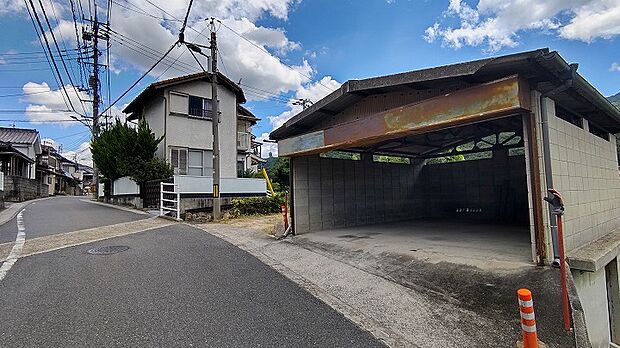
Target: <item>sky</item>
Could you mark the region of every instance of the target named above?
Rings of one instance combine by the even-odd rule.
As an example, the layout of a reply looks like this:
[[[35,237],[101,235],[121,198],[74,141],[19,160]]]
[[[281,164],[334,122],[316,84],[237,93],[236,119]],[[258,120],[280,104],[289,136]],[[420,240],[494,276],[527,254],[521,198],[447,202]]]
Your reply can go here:
[[[481,0],[477,1],[385,0],[195,0],[188,17],[186,41],[208,45],[209,19],[214,16],[218,38],[220,71],[241,84],[248,100],[246,105],[261,121],[253,129],[259,140],[268,138],[269,132],[300,111],[302,106],[293,104],[294,99],[308,99],[315,102],[339,87],[344,81],[401,72],[547,47],[558,51],[570,63],[579,62],[579,72],[606,96],[620,93],[620,0]],[[184,47],[175,46],[167,57],[122,98],[116,101],[176,40],[190,0],[0,0],[0,105],[0,126],[38,129],[46,143],[53,145],[66,156],[87,164],[91,163],[88,128],[73,119],[79,114],[58,111],[73,108],[80,114],[91,116],[90,96],[86,87],[89,65],[80,70],[77,35],[88,22],[80,18],[93,18],[96,7],[99,21],[110,23],[109,48],[102,42],[101,68],[102,110],[114,102],[107,114],[123,119],[122,108],[144,88],[154,81],[201,71],[200,67]],[[44,54],[46,38],[63,81],[57,77]],[[263,146],[263,155],[278,154],[275,145],[267,143]],[[41,27],[29,16],[36,13],[41,23]],[[63,65],[54,43],[57,43],[67,69]],[[206,58],[197,56],[204,65]]]

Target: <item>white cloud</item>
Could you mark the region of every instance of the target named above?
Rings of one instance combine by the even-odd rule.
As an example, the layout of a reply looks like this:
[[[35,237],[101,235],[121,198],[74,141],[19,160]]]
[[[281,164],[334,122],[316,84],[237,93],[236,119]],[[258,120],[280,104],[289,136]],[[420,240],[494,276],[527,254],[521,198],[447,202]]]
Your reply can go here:
[[[308,99],[314,103],[318,101],[333,91],[340,87],[341,83],[335,80],[330,76],[324,76],[321,80],[301,86],[296,92],[293,99]],[[291,100],[288,104],[289,109],[278,115],[268,116],[268,118],[274,130],[282,125],[289,119],[303,110],[302,106],[293,104]]]
[[[620,64],[616,62],[613,62],[611,65],[609,70],[613,72],[620,72]]]
[[[84,142],[79,145],[77,150],[63,152],[62,154],[65,158],[76,161],[81,164],[83,164],[92,167],[93,164],[91,151],[90,148],[90,142]]]
[[[289,68],[283,61],[289,52],[301,49],[301,44],[289,39],[283,29],[256,25],[254,21],[266,14],[283,19],[287,18],[290,6],[297,2],[293,0],[264,0],[248,2],[244,1],[220,0],[205,2],[194,2],[186,35],[186,41],[209,46],[209,23],[203,19],[214,16],[222,19],[222,25],[218,24],[219,70],[235,81],[242,80],[245,85],[267,90],[272,94],[284,93],[295,90],[305,83],[309,82],[314,74],[313,69],[305,59]],[[127,38],[112,33],[112,51],[113,69],[116,73],[132,68],[145,72],[177,39],[179,22],[164,21],[151,17],[140,15],[117,6],[112,16],[112,28]],[[161,64],[151,72],[151,76],[163,79],[202,71],[185,47],[177,46]],[[179,19],[185,15],[187,1],[174,0],[154,2]],[[157,17],[171,17],[144,2],[142,9]],[[253,43],[246,41],[227,29],[227,25]],[[265,99],[255,93],[249,92],[248,99]],[[126,38],[140,42],[149,49],[138,46]],[[176,58],[180,57],[170,69],[167,68]],[[206,58],[198,56],[201,61],[206,65]]]
[[[261,151],[261,157],[266,158],[267,158],[271,155],[275,157],[279,156],[278,155],[278,151],[277,144],[272,142],[268,142],[269,138],[269,133],[265,132],[256,138],[257,141],[262,142]]]
[[[24,1],[16,0],[0,0],[0,15],[12,13],[18,13],[24,11],[26,9]]]
[[[562,38],[590,42],[598,38],[608,39],[620,34],[620,0],[549,0],[545,1],[531,0],[512,1],[508,0],[480,0],[475,8],[461,0],[450,0],[449,6],[444,14],[444,21],[435,23],[426,29],[424,39],[429,42],[442,41],[443,44],[456,49],[466,46],[486,46],[487,51],[493,52],[505,47],[513,47],[518,45],[519,33],[527,31],[537,30],[557,35]],[[458,22],[456,28],[442,23],[455,18]]]
[[[29,103],[25,110],[25,114],[28,119],[34,123],[50,123],[59,125],[63,127],[69,127],[78,123],[76,122],[70,122],[72,116],[80,118],[81,116],[73,112],[59,112],[56,110],[67,110],[67,104],[65,104],[66,97],[61,89],[52,90],[46,82],[39,83],[33,82],[27,82],[22,88],[25,95],[22,101]],[[77,91],[70,85],[66,85],[65,89],[76,110],[82,113],[91,113],[91,108],[86,102],[83,109],[81,99],[87,100],[89,97],[85,92]]]

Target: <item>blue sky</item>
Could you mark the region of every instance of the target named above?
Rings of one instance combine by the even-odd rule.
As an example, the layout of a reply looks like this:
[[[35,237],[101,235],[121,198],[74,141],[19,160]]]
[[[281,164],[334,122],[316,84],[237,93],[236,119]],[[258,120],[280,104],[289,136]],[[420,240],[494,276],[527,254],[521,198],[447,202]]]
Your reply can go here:
[[[225,24],[218,29],[222,63],[219,68],[237,82],[240,78],[250,100],[247,105],[262,120],[253,132],[264,138],[268,132],[300,110],[286,101],[292,98],[307,98],[316,101],[348,79],[364,78],[545,47],[559,51],[567,61],[580,63],[579,71],[606,96],[620,92],[620,0],[579,1],[571,6],[572,1],[552,0],[543,2],[531,0],[431,1],[398,0],[338,1],[316,0],[265,0],[258,2],[234,0],[215,0],[210,2],[196,1],[190,16],[188,39],[205,43],[206,36],[196,36],[196,30],[208,34],[205,18],[216,16]],[[43,55],[23,53],[42,51],[24,2],[17,0],[0,0],[0,33],[4,39],[0,43],[0,125],[40,129],[43,138],[52,138],[69,156],[76,153],[81,160],[89,161],[88,130],[76,122],[54,122],[67,115],[47,114],[40,110],[65,109],[58,86]],[[114,30],[111,51],[111,95],[114,100],[153,63],[144,53],[144,46],[152,49],[151,56],[157,56],[173,43],[178,31],[178,22],[170,19],[183,17],[187,1],[167,0],[115,0],[112,4],[111,26]],[[42,0],[61,47],[74,48],[76,40],[69,0],[54,1]],[[179,61],[164,73],[167,63],[156,69],[113,108],[114,113],[154,79],[179,75],[199,69],[189,54],[183,53]],[[106,19],[105,1],[98,1],[100,18]],[[231,28],[255,44],[249,44],[227,28]],[[87,17],[89,1],[82,0],[81,5]],[[178,57],[182,50],[176,48],[171,54],[172,59]],[[107,104],[107,87],[104,83],[104,109]],[[42,123],[21,122],[34,119],[46,121]],[[70,70],[78,64],[68,59]],[[38,1],[33,2],[42,17]],[[74,78],[79,81],[79,73],[75,69]]]

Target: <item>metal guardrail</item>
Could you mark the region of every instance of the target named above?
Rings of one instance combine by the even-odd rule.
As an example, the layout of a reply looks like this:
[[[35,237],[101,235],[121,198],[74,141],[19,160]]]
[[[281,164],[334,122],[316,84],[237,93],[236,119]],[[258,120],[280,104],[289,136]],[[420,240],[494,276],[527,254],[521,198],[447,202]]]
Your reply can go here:
[[[165,212],[174,212],[177,220],[181,220],[180,217],[180,191],[178,185],[179,184],[160,182],[160,216],[166,215]],[[165,187],[172,187],[172,191],[166,190],[165,191]],[[167,205],[166,203],[172,203]]]

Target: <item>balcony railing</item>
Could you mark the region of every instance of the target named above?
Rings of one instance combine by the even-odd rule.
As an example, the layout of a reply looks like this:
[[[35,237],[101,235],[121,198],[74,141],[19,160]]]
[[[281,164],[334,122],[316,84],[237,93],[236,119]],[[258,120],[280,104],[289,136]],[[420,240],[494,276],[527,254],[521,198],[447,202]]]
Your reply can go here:
[[[212,119],[213,113],[212,115],[212,110],[196,108],[189,108],[189,117],[201,118],[208,119]]]

